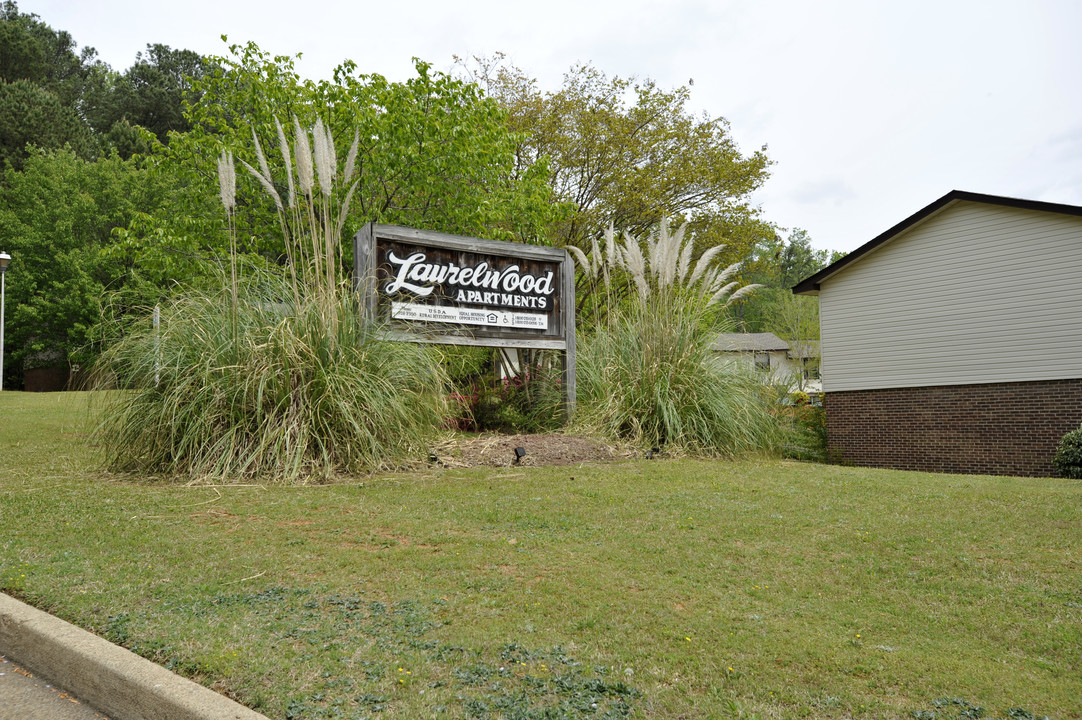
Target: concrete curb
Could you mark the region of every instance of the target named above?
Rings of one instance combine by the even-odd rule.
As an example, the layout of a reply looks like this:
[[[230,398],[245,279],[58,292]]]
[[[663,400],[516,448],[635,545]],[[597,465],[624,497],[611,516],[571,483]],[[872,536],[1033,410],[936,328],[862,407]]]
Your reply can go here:
[[[262,715],[84,630],[0,593],[0,651],[35,674],[66,690],[86,704],[116,720],[269,720]]]

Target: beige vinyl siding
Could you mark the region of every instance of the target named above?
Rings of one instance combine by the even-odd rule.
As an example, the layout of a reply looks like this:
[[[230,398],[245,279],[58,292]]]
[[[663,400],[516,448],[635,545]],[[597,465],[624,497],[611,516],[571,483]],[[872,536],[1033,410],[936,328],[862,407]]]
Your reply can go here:
[[[823,384],[826,392],[849,390],[1082,378],[1082,218],[958,200],[821,283],[820,298]]]

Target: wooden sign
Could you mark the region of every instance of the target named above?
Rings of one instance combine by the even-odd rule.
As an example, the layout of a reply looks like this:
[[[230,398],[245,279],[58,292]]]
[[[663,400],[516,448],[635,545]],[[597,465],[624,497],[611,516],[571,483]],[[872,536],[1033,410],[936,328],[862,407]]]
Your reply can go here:
[[[564,382],[569,408],[573,408],[575,395],[574,265],[565,249],[471,238],[370,222],[354,238],[354,283],[366,306],[367,314],[387,324],[389,340],[510,348],[563,350]]]

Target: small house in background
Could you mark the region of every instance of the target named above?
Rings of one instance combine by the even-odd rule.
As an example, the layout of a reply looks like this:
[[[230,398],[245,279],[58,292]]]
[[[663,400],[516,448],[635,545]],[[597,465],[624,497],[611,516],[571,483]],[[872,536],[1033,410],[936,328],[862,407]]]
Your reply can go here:
[[[830,449],[845,460],[861,465],[932,471],[1028,475],[1054,475],[1051,460],[1061,436],[1082,424],[1082,207],[952,191],[793,288],[797,294],[819,295],[823,389]]]
[[[715,351],[738,362],[742,362],[763,372],[771,383],[786,384],[793,390],[802,390],[808,392],[817,392],[821,389],[818,380],[818,342],[791,344],[770,332],[758,333],[722,333],[712,345]]]

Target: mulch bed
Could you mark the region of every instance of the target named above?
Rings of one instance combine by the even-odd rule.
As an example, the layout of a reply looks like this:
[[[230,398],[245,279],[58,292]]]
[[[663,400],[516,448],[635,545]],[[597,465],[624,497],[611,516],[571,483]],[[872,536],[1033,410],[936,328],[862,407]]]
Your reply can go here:
[[[602,440],[578,436],[551,433],[510,435],[484,434],[469,436],[460,436],[442,443],[431,449],[437,463],[446,467],[503,466],[531,466],[566,465],[584,463],[602,463],[630,459],[638,455],[634,450],[614,446]],[[516,462],[515,448],[523,448],[526,454]]]

